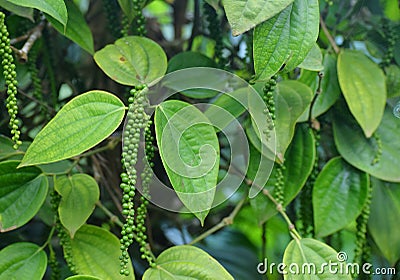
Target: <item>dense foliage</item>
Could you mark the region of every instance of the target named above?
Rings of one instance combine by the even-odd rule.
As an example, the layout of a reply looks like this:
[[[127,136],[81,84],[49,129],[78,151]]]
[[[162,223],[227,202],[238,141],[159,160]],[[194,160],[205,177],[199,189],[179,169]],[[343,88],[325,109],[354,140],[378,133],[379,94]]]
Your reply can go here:
[[[151,1],[137,0],[0,0],[0,55],[2,62],[0,140],[0,279],[257,279],[396,279],[400,266],[400,98],[400,8],[397,0],[318,1],[314,0],[155,0]]]

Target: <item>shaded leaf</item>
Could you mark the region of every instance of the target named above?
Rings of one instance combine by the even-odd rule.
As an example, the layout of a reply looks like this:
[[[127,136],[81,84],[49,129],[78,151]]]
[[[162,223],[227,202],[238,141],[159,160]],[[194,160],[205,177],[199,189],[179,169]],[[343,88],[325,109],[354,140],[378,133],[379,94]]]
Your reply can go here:
[[[49,163],[58,161],[75,156],[93,147],[109,136],[121,123],[125,113],[125,106],[116,96],[104,91],[91,91],[80,95],[68,102],[46,126],[38,133],[33,142],[29,147],[22,161],[21,166]]]
[[[86,221],[92,213],[95,207],[95,203],[99,200],[99,188],[94,178],[86,174],[75,174],[70,177],[65,176],[57,177],[54,186],[55,190],[60,194],[61,200],[58,209],[60,220],[62,224],[69,232],[73,239],[75,233]]]
[[[157,108],[155,114],[155,125],[157,142],[160,150],[160,154],[162,161],[172,185],[178,196],[186,207],[199,218],[202,224],[207,215],[213,202],[218,175],[219,149],[218,139],[214,129],[209,120],[205,117],[201,111],[187,103],[180,101],[171,100],[161,103]]]
[[[146,270],[143,276],[143,280],[164,280],[187,279],[213,279],[224,280],[233,279],[233,277],[213,258],[201,249],[191,246],[183,245],[181,246],[174,246],[162,252],[157,258],[155,267]]]
[[[344,50],[339,55],[337,65],[339,82],[344,96],[352,114],[360,125],[365,134],[368,139],[377,128],[381,121],[386,103],[386,92],[385,77],[383,71],[372,61],[361,52],[348,50]]]
[[[379,136],[382,144],[382,152],[378,162],[374,164],[374,160],[377,155],[379,148],[375,138],[373,137],[367,139],[355,120],[344,106],[339,104],[335,109],[333,116],[333,130],[336,147],[343,158],[348,162],[357,168],[366,172],[380,179],[388,181],[400,182],[400,175],[398,166],[400,166],[400,143],[398,140],[398,131],[400,131],[400,124],[399,119],[394,116],[393,112],[393,108],[388,105],[385,110],[382,121],[375,133]]]
[[[145,84],[151,86],[158,82],[163,76],[167,69],[167,57],[163,50],[156,42],[144,37],[132,36],[128,36],[117,40],[114,44],[108,45],[95,53],[94,58],[99,67],[112,79],[121,84],[133,86]]]
[[[25,224],[36,215],[45,200],[48,189],[48,183],[47,179],[39,168],[35,167],[31,167],[17,168],[20,162],[18,161],[5,161],[0,163],[0,232],[12,230]]]
[[[10,245],[4,248],[0,252],[0,279],[42,279],[45,273],[47,265],[47,257],[44,251],[35,244],[26,242],[19,242]]]
[[[371,180],[371,184],[373,188],[372,199],[368,224],[369,231],[374,241],[377,245],[379,249],[392,266],[396,264],[400,258],[400,228],[398,225],[400,218],[400,183],[391,183],[382,181],[372,177]]]
[[[19,16],[27,18],[33,21],[33,9],[28,7],[24,7],[16,4],[14,4],[7,0],[0,0],[0,6],[5,9]]]
[[[316,236],[323,237],[331,234],[345,227],[359,216],[365,203],[367,196],[367,191],[369,187],[369,178],[367,174],[358,170],[344,162],[339,156],[330,160],[321,171],[318,176],[313,187],[312,200]]]
[[[66,26],[64,27],[61,23],[50,16],[47,16],[46,18],[58,32],[70,39],[76,43],[85,50],[91,54],[95,53],[94,52],[93,38],[92,33],[83,16],[79,8],[75,5],[73,1],[65,1],[68,12],[68,21]]]

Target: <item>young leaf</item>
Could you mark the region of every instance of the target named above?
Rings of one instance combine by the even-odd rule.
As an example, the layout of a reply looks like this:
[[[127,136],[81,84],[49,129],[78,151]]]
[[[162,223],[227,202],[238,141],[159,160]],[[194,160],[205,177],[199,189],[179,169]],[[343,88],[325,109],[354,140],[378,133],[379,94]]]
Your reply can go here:
[[[74,275],[76,276],[72,276],[65,279],[66,280],[100,280],[102,279],[97,277],[85,275]]]
[[[8,231],[20,227],[25,224],[38,212],[46,197],[48,189],[48,183],[47,179],[39,168],[35,167],[31,167],[17,168],[19,161],[5,161],[0,163],[0,232]]]
[[[298,280],[312,280],[324,279],[347,280],[352,280],[350,272],[346,273],[346,269],[340,270],[341,264],[346,268],[346,264],[343,262],[342,255],[337,253],[334,249],[323,243],[315,239],[307,238],[297,240],[292,240],[287,247],[284,253],[283,261],[286,266],[284,270],[285,274],[283,279]],[[331,267],[337,268],[331,271]],[[336,264],[336,266],[329,265],[331,264]]]
[[[254,59],[254,65],[256,76],[256,80],[265,81],[275,74],[285,65],[285,71],[291,71],[303,61],[317,40],[319,29],[319,5],[317,0],[295,0],[294,2],[278,14],[263,23],[255,28],[253,45]],[[275,5],[275,1],[270,4]]]
[[[314,137],[307,125],[301,125],[297,127],[295,134],[291,143],[285,154],[285,169],[283,170],[284,180],[284,206],[287,206],[298,194],[304,185],[313,168],[315,157],[315,142]],[[277,213],[276,206],[261,193],[253,199],[249,201],[260,223],[263,223]],[[252,179],[258,163],[260,160],[260,154],[252,149],[250,154],[249,169],[246,175],[251,179]],[[273,193],[273,192],[276,181],[276,168],[274,168],[265,187]]]
[[[358,170],[344,162],[339,156],[332,159],[327,163],[319,174],[314,184],[312,198],[312,203],[314,211],[315,234],[319,237],[324,237],[333,233],[343,228],[353,221],[359,216],[367,198],[367,192],[369,185],[369,178],[367,174]]]
[[[232,32],[234,36],[239,35],[251,29],[257,25],[272,17],[281,11],[286,7],[294,1],[292,0],[277,0],[273,1],[265,0],[244,0],[246,1],[238,0],[224,0],[223,3],[227,18],[231,26]]]
[[[400,141],[397,141],[398,137],[398,131],[400,131],[400,120],[393,115],[393,108],[388,105],[384,113],[382,121],[375,133],[379,136],[382,146],[382,152],[377,163],[373,164],[374,159],[380,151],[376,140],[373,136],[369,139],[365,138],[363,131],[345,107],[345,106],[336,107],[333,116],[333,128],[335,143],[340,155],[348,162],[357,168],[385,181],[400,182],[400,174],[398,166],[400,166]]]
[[[191,246],[184,245],[172,247],[162,252],[157,258],[155,267],[146,270],[143,276],[143,280],[160,280],[189,279],[204,279],[233,280],[233,277],[213,258],[201,249]]]
[[[47,263],[47,257],[45,252],[39,248],[36,244],[25,242],[17,242],[19,243],[14,243],[4,248],[0,252],[0,279],[42,279],[46,271]]]
[[[375,243],[392,267],[396,264],[400,258],[400,228],[398,224],[400,220],[400,183],[392,183],[381,181],[373,177],[371,179],[371,184],[373,188],[372,199],[368,224],[369,231]]]
[[[57,177],[54,186],[55,190],[62,196],[58,210],[62,225],[70,232],[71,238],[74,238],[75,233],[86,221],[92,213],[95,207],[95,203],[99,200],[99,188],[94,178],[86,174],[75,174],[70,177],[65,176],[61,177]]]
[[[311,49],[308,53],[304,60],[298,66],[299,68],[306,69],[312,71],[322,71],[324,68],[322,61],[323,59],[321,50],[316,42],[313,46]]]
[[[383,72],[376,63],[371,60],[362,53],[357,51],[345,50],[339,54],[337,65],[339,82],[344,96],[352,114],[360,125],[368,139],[377,128],[381,122],[386,102],[386,90],[385,77]]]
[[[114,95],[104,91],[90,91],[76,97],[66,104],[48,124],[38,133],[33,142],[29,147],[22,161],[20,166],[25,166],[55,162],[75,156],[93,147],[109,136],[121,123],[125,112],[125,107],[121,100]]]
[[[120,264],[119,260],[120,252],[120,243],[117,237],[105,229],[91,225],[83,225],[76,233],[74,237],[71,241],[72,258],[77,270],[79,274],[83,274],[97,277],[103,280],[108,280],[123,279],[130,280],[135,279],[132,266],[130,261],[128,261],[128,268],[130,272],[129,277],[120,275]]]
[[[128,36],[117,40],[114,44],[108,45],[95,53],[94,58],[99,67],[112,79],[119,83],[132,86],[144,84],[151,86],[158,82],[166,72],[167,68],[167,58],[162,48],[155,42],[147,38],[135,36]]]
[[[39,1],[23,0],[7,0],[7,1],[19,6],[33,8],[37,9],[51,16],[61,23],[64,26],[68,25],[67,24],[68,18],[68,14],[66,6],[63,0],[43,0]]]
[[[58,32],[70,39],[76,43],[85,50],[91,54],[95,53],[94,52],[93,39],[92,33],[83,16],[78,7],[74,3],[73,1],[65,1],[68,12],[68,21],[66,27],[65,27],[52,17],[47,15],[46,18]]]
[[[172,185],[178,196],[186,207],[199,218],[202,224],[211,207],[214,198],[218,175],[219,149],[218,139],[214,129],[210,122],[201,111],[187,103],[180,101],[171,100],[161,103],[157,108],[155,114],[155,126],[157,142],[159,147],[162,161]]]

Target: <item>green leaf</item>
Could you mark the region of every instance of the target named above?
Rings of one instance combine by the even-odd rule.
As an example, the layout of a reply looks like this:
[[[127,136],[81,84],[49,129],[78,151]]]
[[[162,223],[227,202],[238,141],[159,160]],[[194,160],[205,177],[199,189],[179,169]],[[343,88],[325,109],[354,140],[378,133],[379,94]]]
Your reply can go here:
[[[187,245],[180,246],[174,246],[162,252],[157,258],[155,267],[146,270],[143,276],[143,280],[159,280],[192,279],[208,279],[229,280],[233,278],[217,261],[201,249]]]
[[[218,175],[219,151],[218,139],[214,129],[210,122],[201,111],[187,103],[180,101],[171,100],[161,103],[157,108],[155,112],[155,128],[157,141],[162,161],[172,185],[178,196],[186,207],[199,218],[202,224],[210,209],[214,198]]]
[[[227,18],[231,26],[232,32],[234,36],[239,35],[251,29],[257,25],[267,20],[275,15],[281,11],[286,7],[294,1],[292,0],[277,0],[273,1],[265,0],[224,0],[223,3]]]
[[[68,12],[68,21],[66,27],[65,27],[56,20],[50,16],[47,16],[46,18],[58,32],[70,39],[76,43],[85,50],[91,54],[94,54],[93,37],[91,31],[78,7],[74,3],[73,1],[66,1],[66,5]]]
[[[398,1],[394,0],[380,0],[380,1],[383,6],[384,13],[386,17],[393,21],[399,21],[400,19],[400,12],[399,5]]]
[[[58,210],[61,223],[69,232],[72,239],[75,233],[86,221],[92,213],[95,207],[95,203],[99,200],[99,188],[94,178],[86,174],[75,174],[70,177],[64,176],[56,178],[54,186],[55,190],[61,195],[61,199]]]
[[[369,231],[375,243],[392,267],[396,264],[400,258],[400,228],[398,224],[400,220],[400,183],[392,183],[381,181],[373,177],[371,179],[371,184],[373,188],[372,199],[368,224]]]
[[[20,227],[28,222],[38,212],[46,197],[48,189],[48,183],[47,179],[39,168],[35,167],[31,167],[17,168],[19,161],[6,161],[0,163],[0,232],[8,231]]]
[[[276,137],[276,155],[280,162],[283,162],[285,152],[291,141],[294,134],[296,123],[307,107],[310,104],[313,94],[310,88],[302,83],[292,80],[286,80],[278,83],[277,88],[274,93],[275,111],[275,122],[274,120]],[[259,91],[261,90],[257,85]],[[248,105],[252,107],[252,104]]]
[[[186,51],[188,52],[182,52],[172,57],[168,63],[167,73],[169,73],[183,69],[197,67],[207,67],[216,68],[217,66],[213,60],[206,56],[198,52]],[[184,95],[193,98],[199,99],[210,98],[216,96],[219,92],[215,90],[208,89],[202,88],[190,88],[192,89],[187,89],[179,92]],[[168,83],[168,87],[174,89],[175,83],[171,82],[173,83]]]
[[[95,53],[94,58],[99,67],[112,79],[121,84],[133,86],[144,84],[151,86],[158,82],[166,72],[167,66],[167,58],[162,48],[155,42],[147,38],[135,36],[128,36],[117,40],[114,44],[108,45]]]
[[[400,96],[400,67],[396,65],[392,64],[385,69],[386,73],[386,82],[387,92],[388,98],[396,97]]]
[[[347,267],[345,263],[341,261],[340,256],[334,249],[323,243],[317,240],[308,238],[298,240],[292,240],[287,247],[284,253],[283,261],[286,266],[284,270],[285,274],[283,279],[288,280],[303,280],[332,279],[339,280],[341,279],[352,280],[350,272],[346,274],[346,269],[340,270],[341,266]],[[333,270],[328,269],[332,267],[337,268]],[[301,273],[303,269],[305,273]],[[334,266],[331,264],[337,264]]]
[[[28,7],[24,7],[16,4],[11,3],[9,0],[0,0],[0,7],[1,7],[19,16],[27,18],[31,20],[32,21],[34,21],[33,16],[33,9]]]
[[[219,107],[228,112],[236,118],[243,114],[247,109],[242,105],[247,103],[248,88],[241,88],[227,94],[220,94],[211,104],[214,106],[210,106],[204,113],[209,120],[213,120],[214,126],[221,129],[226,127],[231,121],[231,120],[219,117],[220,111]]]
[[[339,54],[337,67],[338,69],[338,77],[341,89],[351,112],[363,130],[368,139],[377,128],[381,121],[386,103],[386,92],[385,77],[383,71],[372,61],[361,52],[348,50],[344,50]]]
[[[321,71],[325,68],[324,67],[322,63],[322,53],[317,43],[314,43],[313,47],[311,49],[303,61],[297,66],[300,68],[312,71]]]
[[[278,72],[284,65],[286,71],[291,71],[301,63],[315,44],[318,36],[319,26],[319,5],[317,0],[296,0],[281,12],[255,28],[253,45],[254,61],[254,65],[256,76],[256,80],[265,81]],[[275,6],[275,1],[270,3]]]
[[[312,118],[316,118],[324,113],[335,104],[341,93],[337,75],[337,61],[335,56],[327,53],[324,57],[323,65],[324,69],[323,71],[324,75],[321,82],[321,93],[317,98],[313,108],[312,114]],[[319,78],[317,73],[312,71],[306,70],[302,70],[299,81],[304,83],[309,86],[314,94],[318,87]],[[309,105],[298,121],[307,121],[309,116]]]
[[[374,137],[367,139],[361,129],[344,105],[340,105],[335,108],[333,115],[333,128],[335,143],[340,155],[348,162],[357,168],[366,172],[380,179],[388,181],[400,182],[400,175],[398,166],[400,166],[400,141],[398,141],[398,131],[400,131],[400,120],[393,115],[393,108],[388,105],[386,109],[381,123],[376,132],[381,140],[382,146],[382,153],[378,162],[373,164],[374,159],[378,153],[379,147]]]
[[[284,182],[284,206],[287,206],[298,194],[304,185],[314,166],[315,154],[315,140],[312,132],[307,125],[299,125],[296,130],[295,134],[291,143],[285,154],[285,169],[283,170]],[[276,206],[264,195],[261,193],[251,200],[250,203],[255,212],[260,224],[265,222],[277,213]],[[255,151],[254,148],[250,150],[250,157],[247,175],[250,179],[253,179],[258,163],[260,160],[260,153]],[[274,168],[265,187],[272,193],[273,193],[276,182],[276,166]]]
[[[117,237],[105,229],[91,225],[83,225],[76,233],[73,239],[71,239],[71,249],[73,261],[79,274],[94,276],[104,280],[127,279],[135,279],[132,266],[130,261],[128,261],[128,268],[130,272],[129,277],[120,275],[120,264],[119,257],[121,253],[120,248],[120,243]]]
[[[348,164],[339,157],[330,160],[324,167],[318,176],[313,187],[312,202],[314,212],[315,234],[319,237],[325,237],[345,227],[356,219],[361,212],[367,197],[367,191],[369,187],[369,179],[367,174],[356,169]]]
[[[66,280],[102,280],[102,279],[97,277],[85,275],[77,275],[73,276],[66,278]]]
[[[67,24],[68,18],[68,14],[66,6],[63,0],[43,0],[39,1],[23,0],[6,0],[9,2],[19,6],[33,8],[37,9],[51,16],[61,23],[64,26],[68,25]]]
[[[42,279],[45,273],[47,265],[47,257],[44,251],[35,244],[26,242],[19,242],[10,245],[4,248],[0,252],[0,279]]]
[[[90,91],[74,98],[64,106],[50,122],[38,133],[33,142],[29,147],[22,161],[21,166],[49,163],[58,161],[75,156],[93,147],[109,136],[121,123],[125,113],[125,106],[116,96],[104,91]]]

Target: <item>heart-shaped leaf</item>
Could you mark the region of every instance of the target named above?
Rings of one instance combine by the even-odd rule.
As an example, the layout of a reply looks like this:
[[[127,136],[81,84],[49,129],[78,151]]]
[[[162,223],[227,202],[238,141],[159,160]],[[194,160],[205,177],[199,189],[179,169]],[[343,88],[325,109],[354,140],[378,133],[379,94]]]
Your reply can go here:
[[[323,237],[331,234],[343,228],[356,219],[361,212],[366,200],[369,186],[369,178],[367,174],[356,169],[345,162],[339,156],[332,159],[327,163],[319,174],[314,184],[312,198],[312,203],[314,211],[315,234],[319,237]]]
[[[199,109],[187,103],[180,101],[171,100],[161,103],[157,108],[155,114],[155,125],[157,142],[159,147],[162,161],[172,185],[178,196],[186,207],[199,218],[202,224],[210,209],[214,198],[218,175],[219,149],[218,139],[214,129],[210,122]]]
[[[83,225],[76,233],[73,239],[70,240],[71,246],[72,259],[78,273],[97,277],[103,280],[128,279],[129,280],[135,279],[132,266],[130,261],[128,261],[129,277],[120,275],[120,264],[119,257],[121,252],[120,249],[120,243],[117,237],[108,231],[102,228],[90,225]]]
[[[286,7],[294,1],[292,0],[277,0],[273,1],[265,0],[224,0],[223,3],[227,18],[231,26],[232,32],[234,36],[239,35],[249,30],[259,24],[272,17],[281,11]]]
[[[12,230],[25,224],[38,212],[46,197],[48,189],[48,183],[47,179],[39,168],[35,167],[29,167],[17,168],[19,161],[5,161],[0,163],[0,232]]]
[[[358,51],[344,50],[339,55],[337,64],[338,76],[341,89],[352,114],[360,125],[368,139],[377,128],[381,121],[386,103],[386,90],[385,77],[383,72],[376,63],[371,60],[362,53]]]
[[[254,65],[256,76],[256,80],[265,81],[278,72],[285,65],[285,71],[291,71],[303,61],[316,42],[319,30],[319,5],[317,0],[295,0],[292,4],[276,15],[255,28],[253,45],[254,61]],[[270,3],[275,6],[275,1]]]
[[[33,142],[29,147],[22,161],[21,166],[49,163],[58,161],[75,156],[93,147],[109,136],[121,123],[125,113],[125,107],[121,100],[114,95],[104,91],[90,91],[76,97],[66,104],[48,124],[38,133]]]
[[[61,195],[61,199],[58,210],[61,224],[69,231],[72,239],[75,233],[86,221],[92,213],[95,207],[95,203],[99,200],[99,188],[94,178],[86,174],[75,174],[70,177],[64,176],[56,178],[54,186],[55,190]]]
[[[346,267],[346,263],[343,262],[342,253],[337,253],[334,249],[323,243],[317,240],[308,238],[297,240],[292,240],[287,247],[284,253],[283,261],[285,265],[284,274],[284,279],[297,280],[312,280],[324,279],[347,280],[351,280],[352,278],[350,273],[346,273],[346,269],[340,269],[341,265]],[[331,267],[338,268],[332,270]]]
[[[128,36],[117,40],[114,44],[108,45],[95,53],[94,58],[99,67],[112,79],[121,84],[133,86],[145,84],[151,86],[158,82],[166,72],[167,68],[167,58],[162,48],[155,42],[148,38],[135,36]]]
[[[156,266],[145,271],[143,276],[143,280],[164,280],[187,279],[208,279],[229,280],[233,280],[233,278],[217,261],[204,251],[196,247],[185,245],[172,247],[164,251],[157,257]]]
[[[10,245],[4,248],[0,252],[0,279],[42,279],[46,271],[47,263],[47,258],[46,253],[35,244],[26,242],[18,242]]]

